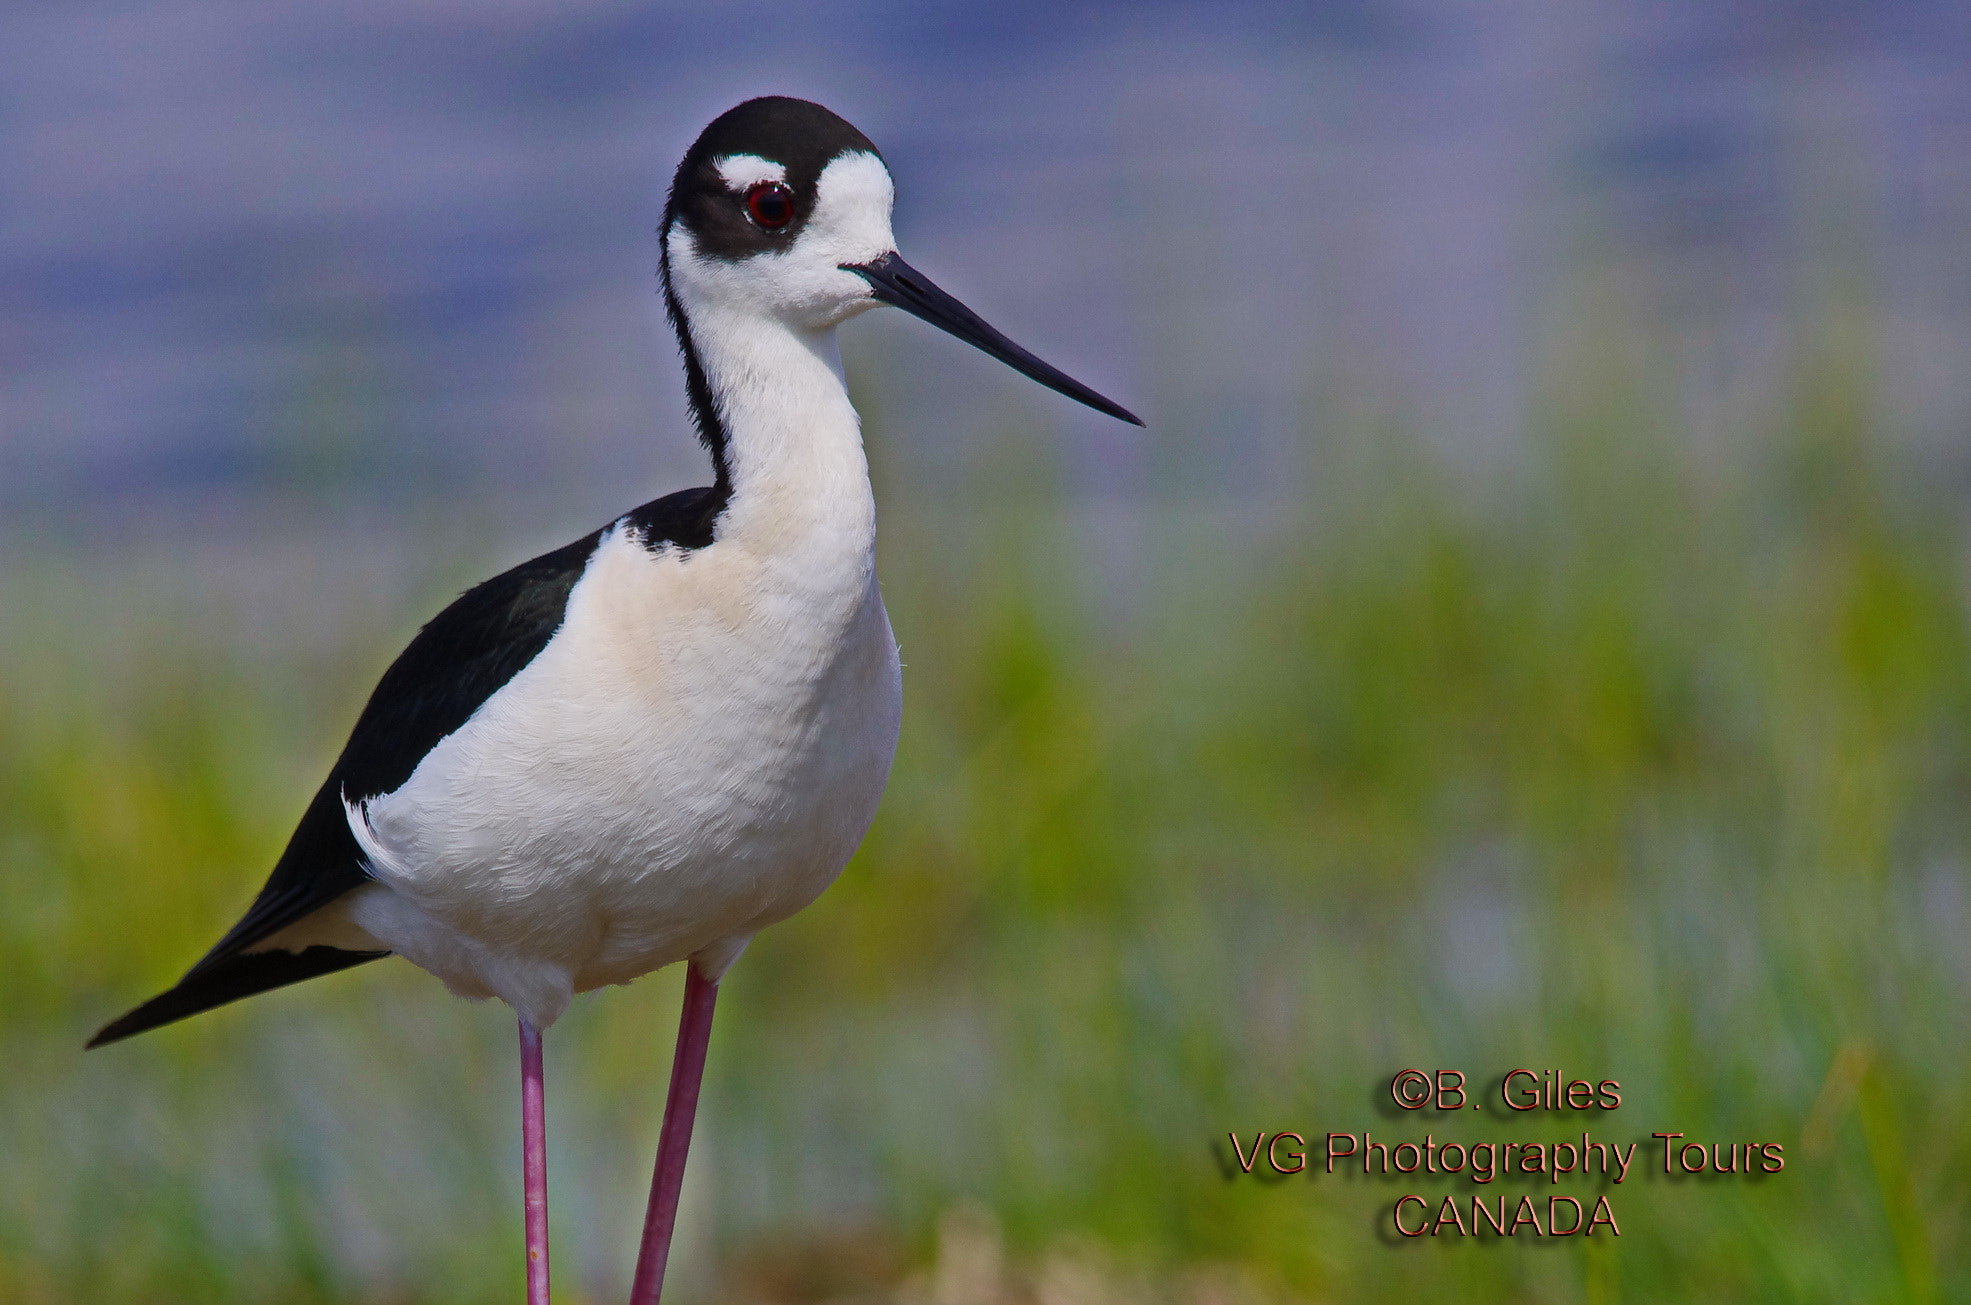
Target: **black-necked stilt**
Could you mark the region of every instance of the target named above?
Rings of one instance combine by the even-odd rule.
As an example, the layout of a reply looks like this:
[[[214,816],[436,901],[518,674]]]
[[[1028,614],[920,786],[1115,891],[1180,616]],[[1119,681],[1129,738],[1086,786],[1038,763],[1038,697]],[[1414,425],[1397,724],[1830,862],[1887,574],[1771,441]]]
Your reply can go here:
[[[900,259],[891,233],[892,179],[876,148],[848,122],[814,103],[781,97],[750,100],[711,122],[679,164],[664,216],[660,280],[681,348],[695,426],[713,461],[714,484],[669,495],[471,589],[426,625],[382,678],[264,888],[242,919],[175,986],[106,1026],[89,1044],[97,1047],[242,997],[396,953],[438,976],[456,994],[504,999],[520,1019],[529,1302],[545,1305],[548,1265],[540,1035],[579,993],[687,961],[684,1009],[631,1301],[653,1305],[659,1297],[719,979],[757,931],[804,908],[837,876],[869,827],[896,748],[901,706],[899,656],[874,576],[874,506],[857,416],[845,390],[834,328],[877,303],[896,304],[1089,407],[1140,425],[1130,413],[1019,348]]]

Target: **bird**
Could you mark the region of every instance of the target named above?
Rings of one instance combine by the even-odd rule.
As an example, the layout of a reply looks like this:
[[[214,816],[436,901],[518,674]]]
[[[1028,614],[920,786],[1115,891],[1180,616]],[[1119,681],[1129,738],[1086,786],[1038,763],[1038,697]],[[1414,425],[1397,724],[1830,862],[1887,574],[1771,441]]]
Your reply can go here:
[[[107,1024],[87,1044],[97,1048],[251,995],[396,955],[431,973],[456,995],[502,1001],[517,1014],[521,1052],[525,1256],[529,1305],[547,1305],[549,1278],[542,1036],[578,994],[684,963],[685,996],[631,1295],[632,1305],[659,1302],[720,980],[758,931],[807,907],[840,873],[870,827],[897,748],[902,708],[900,655],[876,580],[876,510],[858,416],[847,391],[836,328],[875,306],[898,306],[1075,401],[1139,427],[1138,417],[1015,344],[899,257],[892,231],[894,180],[879,149],[844,118],[811,101],[773,95],[742,102],[705,126],[674,172],[659,231],[658,289],[682,359],[690,417],[711,464],[712,484],[668,494],[468,590],[426,623],[381,677],[339,755],[246,913],[170,988]]]

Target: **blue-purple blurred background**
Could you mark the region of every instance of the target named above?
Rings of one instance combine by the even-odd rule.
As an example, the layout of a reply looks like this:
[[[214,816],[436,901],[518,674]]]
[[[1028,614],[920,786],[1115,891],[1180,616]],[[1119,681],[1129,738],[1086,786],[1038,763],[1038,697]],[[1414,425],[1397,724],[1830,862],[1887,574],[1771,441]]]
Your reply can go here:
[[[0,16],[0,497],[14,523],[140,512],[168,501],[303,486],[341,504],[382,496],[515,494],[536,514],[602,519],[642,492],[698,475],[653,294],[654,228],[673,161],[708,117],[752,93],[796,93],[832,105],[879,141],[900,180],[899,233],[908,254],[1024,341],[1153,413],[1155,457],[1094,419],[1021,398],[1073,430],[1082,484],[1140,488],[1152,462],[1178,487],[1263,487],[1339,377],[1459,456],[1511,447],[1525,420],[1535,360],[1552,345],[1585,268],[1616,264],[1630,304],[1667,322],[1700,424],[1715,425],[1775,383],[1791,317],[1834,294],[1863,302],[1881,320],[1881,389],[1899,434],[1951,459],[1971,391],[1971,17],[1956,3],[1380,3],[975,6],[455,2],[17,4]],[[937,449],[966,437],[972,405],[1023,384],[942,340],[886,322],[862,387],[881,385],[899,437]]]

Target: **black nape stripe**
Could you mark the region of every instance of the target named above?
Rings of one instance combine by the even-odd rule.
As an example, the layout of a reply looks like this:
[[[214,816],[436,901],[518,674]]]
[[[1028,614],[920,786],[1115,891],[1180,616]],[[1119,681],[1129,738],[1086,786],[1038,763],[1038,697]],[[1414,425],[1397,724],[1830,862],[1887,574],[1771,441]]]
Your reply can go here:
[[[689,322],[672,284],[668,243],[669,221],[667,217],[659,268],[660,283],[667,317],[677,338],[686,377],[687,397],[694,426],[713,463],[714,484],[711,488],[723,498],[730,496],[731,482],[728,456],[729,434],[719,411],[703,366],[691,337]]]

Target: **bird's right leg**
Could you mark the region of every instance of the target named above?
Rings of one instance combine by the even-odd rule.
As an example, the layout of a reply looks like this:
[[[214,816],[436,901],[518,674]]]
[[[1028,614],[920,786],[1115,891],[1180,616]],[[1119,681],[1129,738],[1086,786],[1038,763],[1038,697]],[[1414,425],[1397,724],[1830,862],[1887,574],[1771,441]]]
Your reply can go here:
[[[630,1300],[632,1305],[658,1305],[674,1228],[680,1192],[704,1067],[717,992],[717,981],[703,978],[695,962],[687,962],[683,1009],[641,1245]]]
[[[523,1170],[527,1291],[528,1305],[549,1305],[548,1223],[543,1061],[541,1034],[523,1016],[519,1024],[522,1062]]]

